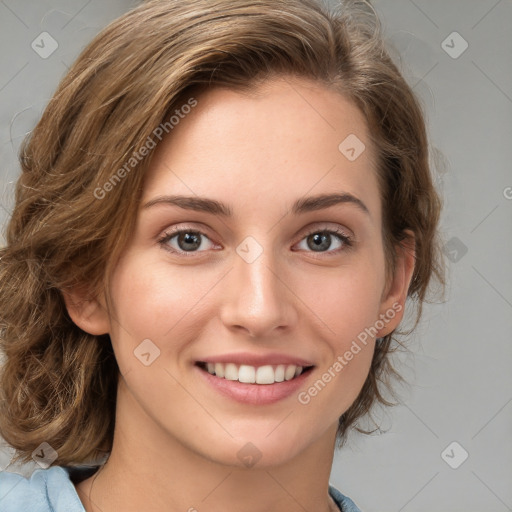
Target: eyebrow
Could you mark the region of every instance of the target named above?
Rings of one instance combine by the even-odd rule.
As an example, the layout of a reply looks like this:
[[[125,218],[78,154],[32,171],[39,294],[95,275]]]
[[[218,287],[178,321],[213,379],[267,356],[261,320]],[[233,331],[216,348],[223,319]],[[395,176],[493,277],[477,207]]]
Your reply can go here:
[[[154,199],[145,204],[142,208],[147,209],[159,205],[172,205],[177,206],[183,209],[204,212],[224,217],[233,217],[233,212],[229,205],[213,199],[195,196],[189,196],[174,195],[170,196],[161,196]],[[292,214],[297,215],[329,208],[338,204],[352,204],[365,214],[370,215],[368,208],[360,199],[349,193],[337,193],[335,194],[322,194],[305,198],[298,199],[292,206]]]

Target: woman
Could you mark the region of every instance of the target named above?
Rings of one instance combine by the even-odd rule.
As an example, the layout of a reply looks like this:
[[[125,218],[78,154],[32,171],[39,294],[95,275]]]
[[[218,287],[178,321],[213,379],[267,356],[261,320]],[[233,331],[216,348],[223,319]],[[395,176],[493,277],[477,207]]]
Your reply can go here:
[[[5,361],[1,377],[0,433],[17,451],[17,460],[38,462],[43,468],[30,478],[1,473],[0,510],[112,511],[359,510],[353,501],[328,484],[334,451],[377,400],[387,404],[378,385],[394,372],[389,359],[407,299],[418,306],[417,321],[432,277],[444,281],[437,230],[441,203],[431,181],[424,119],[416,98],[384,50],[375,14],[365,2],[348,2],[332,13],[315,0],[146,1],[108,26],[84,51],[64,79],[21,152],[22,173],[0,263],[0,329]]]

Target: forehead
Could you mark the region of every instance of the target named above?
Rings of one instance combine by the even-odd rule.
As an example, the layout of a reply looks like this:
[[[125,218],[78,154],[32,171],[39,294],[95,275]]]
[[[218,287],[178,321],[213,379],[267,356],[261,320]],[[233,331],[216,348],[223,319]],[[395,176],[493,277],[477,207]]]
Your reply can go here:
[[[340,94],[319,84],[303,80],[283,78],[263,83],[248,93],[218,87],[196,96],[197,105],[189,114],[181,116],[179,122],[157,147],[146,178],[144,199],[148,200],[159,194],[180,194],[216,197],[223,200],[227,197],[241,205],[261,205],[264,200],[281,204],[292,203],[298,196],[343,191],[365,199],[364,203],[380,202],[375,171],[374,149],[369,139],[368,128],[363,115],[355,105]]]

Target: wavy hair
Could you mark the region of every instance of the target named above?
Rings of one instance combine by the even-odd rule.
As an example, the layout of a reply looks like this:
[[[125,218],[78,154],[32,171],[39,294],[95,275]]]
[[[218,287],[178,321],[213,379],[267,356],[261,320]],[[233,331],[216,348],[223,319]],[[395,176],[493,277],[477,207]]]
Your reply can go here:
[[[58,452],[60,466],[88,462],[110,451],[113,440],[118,370],[109,336],[92,336],[72,323],[63,299],[63,291],[87,284],[92,297],[108,289],[110,277],[133,229],[144,177],[152,155],[142,159],[108,190],[108,200],[102,200],[99,192],[160,126],[196,92],[221,86],[242,92],[275,76],[290,76],[311,79],[352,100],[365,116],[378,157],[377,172],[383,209],[383,235],[387,272],[393,273],[398,244],[407,243],[406,229],[415,235],[415,265],[407,300],[417,305],[416,328],[433,276],[444,286],[444,268],[437,229],[442,203],[432,181],[425,121],[421,105],[385,49],[380,22],[369,2],[356,0],[341,2],[332,10],[317,0],[150,0],[133,9],[104,28],[83,51],[62,80],[39,121],[20,147],[21,175],[17,183],[14,209],[6,231],[6,246],[0,250],[0,347],[5,358],[0,377],[0,435],[17,450],[16,460],[30,461],[33,450],[46,441]],[[341,447],[350,428],[378,402],[390,405],[380,389],[397,373],[389,360],[399,333],[394,331],[377,342],[370,372],[357,399],[339,419],[337,438]]]

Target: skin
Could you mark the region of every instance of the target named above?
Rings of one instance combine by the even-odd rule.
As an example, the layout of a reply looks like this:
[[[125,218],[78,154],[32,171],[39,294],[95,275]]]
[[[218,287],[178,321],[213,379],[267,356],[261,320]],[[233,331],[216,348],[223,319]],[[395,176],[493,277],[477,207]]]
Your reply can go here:
[[[382,209],[375,169],[375,156],[364,117],[355,106],[337,93],[309,81],[282,77],[262,84],[249,95],[218,88],[197,97],[198,105],[155,150],[145,184],[136,230],[114,273],[110,292],[115,310],[108,312],[104,299],[88,302],[78,293],[67,297],[68,309],[75,323],[90,334],[110,334],[122,376],[119,382],[114,443],[110,459],[96,475],[75,486],[88,512],[132,511],[291,512],[336,510],[327,492],[339,416],[354,402],[368,374],[375,343],[373,338],[307,405],[299,403],[296,394],[270,405],[244,405],[223,396],[198,378],[194,362],[207,356],[244,351],[259,354],[277,351],[311,360],[316,366],[302,389],[306,390],[349,348],[358,335],[399,303],[403,307],[374,337],[390,333],[401,320],[414,262],[414,251],[401,251],[395,275],[386,283],[382,229]],[[233,211],[232,219],[162,204],[146,209],[143,205],[159,196],[172,194],[195,195],[226,202]],[[334,192],[350,193],[365,203],[369,215],[350,202],[295,216],[290,212],[291,204],[301,197]],[[186,246],[175,237],[166,246],[182,254],[172,253],[157,241],[174,227],[203,231],[200,247],[184,255]],[[333,235],[327,239],[326,248],[315,251],[308,233],[337,228],[354,238],[349,248]],[[356,134],[367,148],[355,161],[349,161],[337,148],[349,134]],[[133,354],[135,347],[148,338],[160,349],[160,357],[146,367]],[[264,252],[249,264],[235,250],[247,236],[253,236]],[[250,441],[262,455],[255,466],[246,468],[236,453]]]

